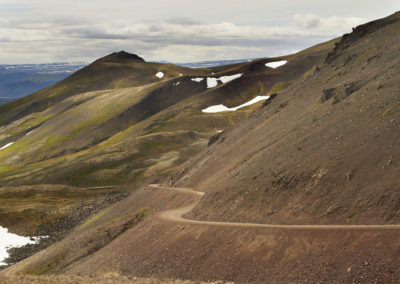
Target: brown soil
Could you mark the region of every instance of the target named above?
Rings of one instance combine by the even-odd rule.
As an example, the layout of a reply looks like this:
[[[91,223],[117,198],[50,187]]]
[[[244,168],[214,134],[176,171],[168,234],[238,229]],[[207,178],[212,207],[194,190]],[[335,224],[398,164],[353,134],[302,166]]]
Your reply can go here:
[[[79,283],[86,284],[112,284],[116,283],[121,284],[121,283],[144,284],[193,284],[206,284],[206,282],[195,282],[189,281],[166,279],[142,278],[131,277],[118,275],[117,274],[113,275],[98,276],[100,277],[80,276],[61,276],[10,276],[6,277],[4,276],[0,276],[0,282],[4,284],[12,284],[16,283],[23,284],[34,284],[38,283],[43,284],[57,283],[68,284],[75,284]],[[216,284],[219,283],[223,284],[224,282],[212,282]],[[212,284],[211,282],[207,282],[208,283]]]
[[[184,224],[163,221],[158,218],[158,212],[190,205],[197,197],[174,191],[149,187],[141,189],[126,199],[115,205],[99,218],[83,229],[78,228],[64,240],[41,252],[5,270],[6,275],[15,274],[36,274],[42,271],[49,273],[77,275],[97,275],[101,273],[116,273],[141,277],[174,278],[207,281],[221,280],[242,283],[258,283],[273,282],[277,283],[298,282],[371,283],[375,282],[395,283],[400,273],[398,232],[389,230],[289,230],[237,227],[222,227],[197,224]],[[120,219],[119,214],[127,215],[127,212],[140,212],[145,207],[150,214],[144,220],[125,232],[114,237],[117,226],[123,228],[130,218]]]
[[[255,228],[276,229],[299,230],[376,230],[400,230],[400,224],[362,225],[364,224],[354,225],[350,224],[344,225],[330,225],[296,224],[284,225],[286,224],[268,224],[244,222],[230,222],[210,221],[196,220],[185,218],[184,215],[192,211],[201,198],[198,198],[191,204],[180,208],[164,211],[159,214],[161,220],[184,224],[192,224],[213,226],[222,227],[234,227]],[[174,191],[201,197],[206,193],[187,188],[183,188],[171,187],[153,184],[150,185],[150,187],[160,188],[165,190]]]

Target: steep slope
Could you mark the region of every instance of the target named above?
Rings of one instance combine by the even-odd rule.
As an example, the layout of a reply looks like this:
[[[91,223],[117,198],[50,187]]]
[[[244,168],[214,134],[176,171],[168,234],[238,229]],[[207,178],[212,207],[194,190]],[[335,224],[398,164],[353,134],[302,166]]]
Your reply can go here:
[[[237,127],[221,136],[221,143],[217,142],[198,158],[185,166],[185,172],[177,175],[178,185],[198,188],[207,193],[199,206],[188,216],[200,219],[289,224],[375,224],[398,223],[400,219],[398,178],[400,171],[399,93],[399,66],[400,13],[390,17],[358,27],[350,35],[345,35],[326,59],[326,63],[319,66],[319,71],[287,88],[266,106],[257,111]]]

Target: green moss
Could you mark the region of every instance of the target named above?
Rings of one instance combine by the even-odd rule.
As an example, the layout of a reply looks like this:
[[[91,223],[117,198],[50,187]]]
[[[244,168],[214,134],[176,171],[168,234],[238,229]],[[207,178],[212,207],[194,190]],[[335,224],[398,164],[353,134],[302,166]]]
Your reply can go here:
[[[241,166],[246,162],[242,160],[238,162],[234,165],[234,169],[235,169]]]
[[[53,115],[44,115],[41,113],[35,113],[28,117],[30,118],[24,121],[19,125],[13,128],[8,134],[12,136],[12,135],[16,135],[20,133],[39,126],[53,117]]]
[[[172,114],[164,118],[163,121],[166,122],[171,120],[177,116],[177,113],[173,113],[175,114]]]
[[[2,171],[6,171],[10,169],[10,166],[6,165],[0,165],[0,173]]]
[[[134,175],[133,173],[132,181],[136,184],[140,184],[144,175],[145,171],[145,169],[141,169],[137,171],[136,171]]]
[[[150,141],[145,142],[139,146],[140,150],[146,153],[151,153],[158,150],[159,149],[166,148],[172,146],[176,143],[177,136],[173,135],[169,136],[160,138],[162,139]]]
[[[33,275],[37,276],[42,275],[46,273],[52,269],[59,263],[63,260],[65,256],[65,252],[63,252],[56,256],[55,259],[54,259],[45,265],[41,267],[37,270],[31,273],[31,275]]]
[[[160,125],[154,128],[150,131],[144,134],[145,135],[157,133],[164,132],[166,129],[166,125],[164,124],[162,125]]]
[[[287,87],[286,83],[284,82],[278,82],[274,84],[270,91],[270,93],[276,93],[281,91]]]
[[[315,65],[312,67],[307,71],[303,74],[303,78],[305,78],[309,76],[315,72],[316,70],[316,65]]]
[[[400,101],[396,101],[398,102],[395,102],[391,104],[386,108],[385,109],[382,113],[381,116],[384,117],[393,113],[393,110],[400,106]]]
[[[244,91],[244,93],[245,97],[250,98],[255,97],[253,96],[261,95],[265,94],[266,90],[266,89],[265,85],[260,82],[257,82],[259,83],[253,85],[249,88]]]
[[[96,214],[92,217],[87,220],[82,224],[81,224],[79,228],[82,229],[88,226],[93,223],[93,222],[97,220],[105,214],[111,207],[109,207],[105,209]]]
[[[115,217],[110,221],[106,224],[111,224],[115,222],[116,221],[128,218],[130,218],[134,217],[133,221],[129,222],[131,226],[127,226],[130,228],[142,221],[146,218],[150,211],[150,209],[149,208],[145,208],[141,210],[140,210],[137,212],[132,213],[122,216],[117,216]]]
[[[362,62],[365,62],[370,55],[378,49],[374,46],[372,46],[372,47],[365,51],[354,60],[354,64],[358,64]]]

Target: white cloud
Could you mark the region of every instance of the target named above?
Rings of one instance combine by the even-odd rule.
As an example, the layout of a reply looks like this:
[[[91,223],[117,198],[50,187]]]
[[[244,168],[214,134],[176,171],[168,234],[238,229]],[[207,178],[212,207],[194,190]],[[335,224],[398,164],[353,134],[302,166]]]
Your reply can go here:
[[[337,32],[343,33],[349,31],[349,27],[354,27],[368,21],[369,20],[365,18],[349,17],[343,17],[333,16],[325,18],[312,14],[295,14],[294,18],[295,24],[299,27],[310,30],[316,30],[320,33],[339,33]]]
[[[148,60],[166,60],[175,62],[262,57],[287,54],[348,32],[357,25],[372,19],[367,17],[327,15],[327,11],[338,12],[358,11],[372,7],[369,1],[355,1],[350,3],[343,0],[325,1],[308,0],[300,5],[297,1],[284,0],[278,3],[270,0],[249,0],[245,7],[241,0],[219,1],[206,0],[198,2],[175,0],[166,1],[156,0],[151,2],[115,0],[111,3],[105,0],[68,1],[38,0],[0,0],[0,63],[30,63],[56,61],[91,61],[114,51],[123,50],[136,53]],[[359,10],[351,8],[358,2]],[[207,7],[212,7],[219,13],[214,13]],[[345,1],[348,7],[341,8]]]

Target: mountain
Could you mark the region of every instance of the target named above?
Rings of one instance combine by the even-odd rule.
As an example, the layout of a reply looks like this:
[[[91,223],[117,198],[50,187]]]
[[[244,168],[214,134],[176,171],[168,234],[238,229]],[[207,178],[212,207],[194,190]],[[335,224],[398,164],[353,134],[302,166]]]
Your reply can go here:
[[[88,64],[83,63],[47,63],[49,64],[4,65],[0,65],[0,105],[1,105],[48,87],[64,79]],[[250,61],[247,59],[243,59],[241,60],[229,60],[207,61],[188,63],[180,63],[176,65],[192,68],[205,68],[240,63]],[[129,57],[130,53],[122,52],[120,54],[124,54]],[[115,54],[109,56],[115,56]],[[140,57],[135,58],[139,59]]]
[[[98,60],[51,87],[0,108],[0,146],[10,145],[0,151],[0,176],[3,225],[20,234],[45,233],[43,227],[73,215],[78,220],[60,228],[71,231],[64,238],[37,254],[6,269],[3,274],[33,274],[100,275],[105,272],[143,277],[175,278],[199,281],[221,280],[242,283],[332,282],[398,282],[399,268],[398,248],[399,212],[398,177],[400,173],[399,64],[400,12],[390,16],[355,28],[352,33],[292,55],[202,69],[192,69],[171,64],[149,63],[134,55],[115,53]],[[234,111],[207,113],[202,110],[218,105],[233,108],[265,94],[270,98]],[[100,206],[102,199],[113,205]],[[56,200],[53,207],[48,200]]]

